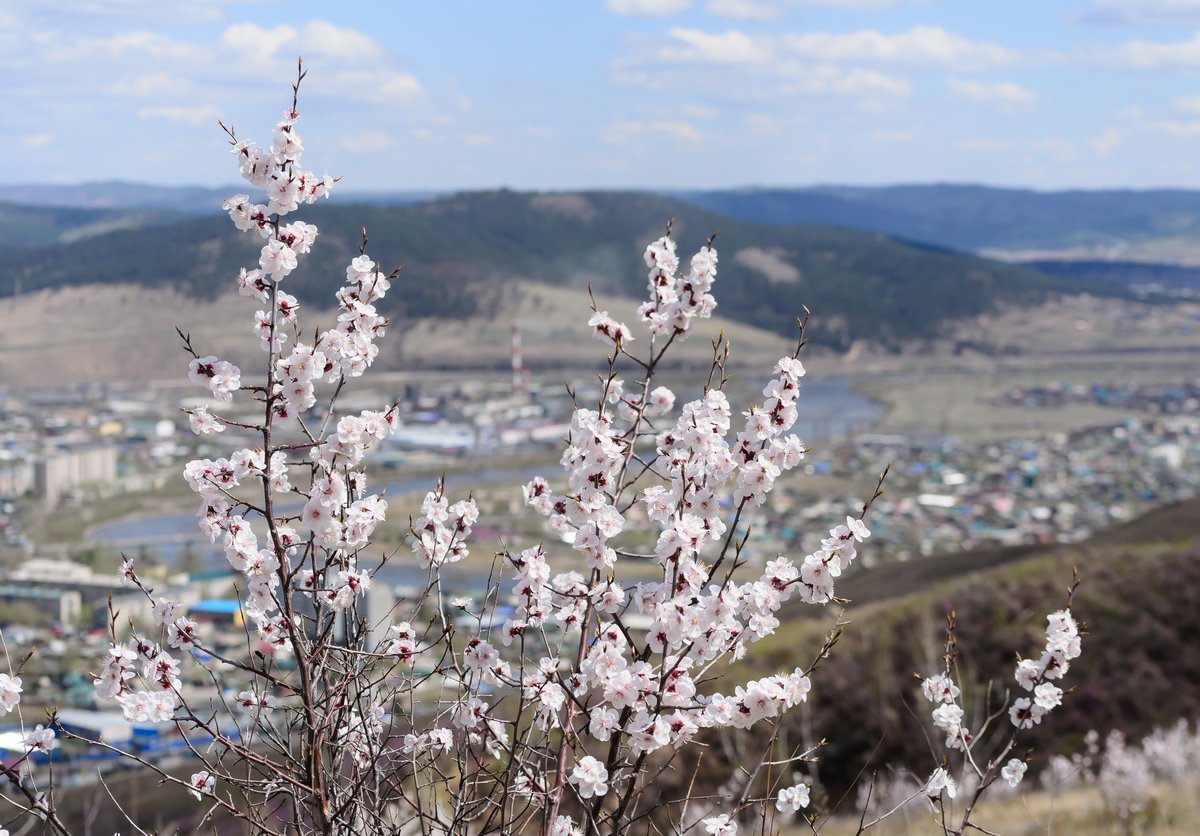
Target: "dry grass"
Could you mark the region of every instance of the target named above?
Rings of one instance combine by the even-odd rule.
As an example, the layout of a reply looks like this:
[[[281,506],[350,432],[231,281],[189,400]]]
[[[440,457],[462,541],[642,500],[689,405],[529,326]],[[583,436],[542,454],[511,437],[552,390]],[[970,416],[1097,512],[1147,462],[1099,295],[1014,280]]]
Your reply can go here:
[[[48,386],[100,381],[178,380],[186,363],[174,326],[191,333],[197,350],[227,358],[248,370],[261,366],[263,354],[252,332],[252,316],[259,303],[228,293],[206,302],[166,289],[95,285],[37,292],[0,301],[0,379],[9,385]],[[518,282],[495,316],[452,321],[427,319],[395,322],[381,343],[378,369],[499,369],[509,367],[512,324],[521,326],[526,363],[534,368],[592,367],[603,361],[604,347],[592,338],[585,322],[590,314],[585,291]],[[676,363],[692,369],[706,368],[711,358],[711,339],[723,330],[735,346],[738,363],[770,363],[792,348],[792,341],[761,329],[717,317],[698,326],[696,337],[671,349]],[[619,317],[635,320],[635,300],[600,296],[596,304]],[[334,312],[306,307],[301,312],[306,331],[334,324]]]
[[[986,795],[972,818],[973,822],[989,831],[1006,836],[1101,836],[1137,833],[1161,836],[1193,836],[1200,831],[1200,786],[1175,787],[1159,787],[1147,809],[1126,824],[1106,809],[1099,791],[1092,787],[1081,787],[1057,792],[1039,791],[1007,795]],[[941,833],[940,819],[915,804],[867,831],[878,836],[924,836]],[[858,817],[834,817],[817,828],[823,836],[854,836],[858,828]],[[784,836],[799,836],[812,833],[811,829],[793,827],[783,831]],[[953,811],[961,816],[961,806]],[[953,824],[958,818],[947,818]]]

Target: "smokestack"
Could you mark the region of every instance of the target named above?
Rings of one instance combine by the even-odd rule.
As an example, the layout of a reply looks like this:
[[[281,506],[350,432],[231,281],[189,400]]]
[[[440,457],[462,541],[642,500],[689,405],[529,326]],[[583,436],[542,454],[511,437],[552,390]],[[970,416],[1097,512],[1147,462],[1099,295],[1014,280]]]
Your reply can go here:
[[[512,375],[512,391],[514,395],[524,394],[526,390],[523,366],[521,335],[518,325],[514,324],[511,330],[511,353]]]

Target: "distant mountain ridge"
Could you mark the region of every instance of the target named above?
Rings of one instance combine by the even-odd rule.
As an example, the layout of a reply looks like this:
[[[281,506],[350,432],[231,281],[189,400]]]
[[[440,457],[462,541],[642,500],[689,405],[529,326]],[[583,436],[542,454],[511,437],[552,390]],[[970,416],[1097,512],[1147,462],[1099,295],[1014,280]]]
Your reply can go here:
[[[1183,190],[1076,190],[1049,192],[959,184],[919,184],[876,187],[826,186],[786,189],[774,188],[672,192],[674,196],[716,212],[756,222],[784,225],[826,223],[879,232],[905,239],[921,241],[960,250],[1090,247],[1111,247],[1117,250],[1131,242],[1186,237],[1200,238],[1200,192]]]
[[[1131,244],[1161,240],[1194,240],[1200,253],[1200,190],[1081,190],[1045,191],[966,184],[935,183],[883,186],[822,185],[792,188],[750,188],[711,190],[654,190],[656,194],[700,206],[721,215],[761,223],[784,226],[816,224],[847,227],[964,251],[1088,249],[1087,258],[1122,258],[1122,250]],[[47,207],[102,209],[154,209],[203,215],[217,213],[223,199],[246,188],[236,183],[221,187],[170,187],[118,181],[77,184],[23,184],[0,186],[0,201]],[[336,189],[332,201],[397,207],[446,197],[449,192],[423,191],[359,191]]]
[[[19,205],[0,202],[0,252],[32,249],[69,243],[123,229],[135,229],[178,222],[181,216],[178,212],[139,208],[109,209]]]
[[[941,334],[948,323],[989,311],[1004,303],[1034,301],[1056,291],[1103,290],[1108,287],[1048,277],[1033,270],[872,233],[827,226],[782,227],[739,220],[661,196],[632,192],[532,193],[500,191],[466,193],[410,206],[318,203],[298,215],[321,228],[319,244],[286,286],[304,302],[327,302],[358,249],[362,226],[372,235],[368,253],[388,267],[403,261],[408,266],[398,288],[388,298],[387,313],[400,316],[460,318],[489,313],[509,279],[582,287],[590,283],[601,291],[639,298],[645,293],[646,269],[640,254],[673,217],[684,262],[716,230],[721,258],[718,297],[724,315],[784,334],[793,332],[796,317],[806,305],[818,315],[817,341],[843,349],[859,339],[891,349]],[[173,225],[113,232],[78,242],[0,256],[0,294],[10,294],[18,281],[24,290],[90,283],[168,285],[206,299],[230,288],[238,267],[257,263],[258,239],[238,234],[224,217],[196,217]]]
[[[186,186],[164,186],[115,180],[72,184],[22,184],[0,185],[0,202],[19,204],[34,207],[51,207],[89,209],[154,209],[199,215],[220,213],[222,202],[232,194],[249,191],[245,183],[216,187]],[[340,202],[375,203],[390,205],[403,205],[432,199],[442,193],[431,191],[415,191],[357,192],[334,189],[330,197]]]

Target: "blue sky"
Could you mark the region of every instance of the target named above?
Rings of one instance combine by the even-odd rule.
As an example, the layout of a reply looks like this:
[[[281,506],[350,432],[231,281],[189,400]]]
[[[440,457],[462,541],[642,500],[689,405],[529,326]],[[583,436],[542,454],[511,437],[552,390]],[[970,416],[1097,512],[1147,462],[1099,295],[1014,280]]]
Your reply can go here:
[[[263,142],[286,102],[296,54],[303,54],[311,73],[301,100],[308,166],[344,176],[347,189],[708,187],[945,181],[1053,188],[1200,186],[1200,0],[557,0],[553,2],[285,2],[281,0],[6,0],[0,5],[1,153],[10,161],[9,180],[23,182],[123,179],[164,184],[225,184],[237,179],[215,121],[218,117]]]

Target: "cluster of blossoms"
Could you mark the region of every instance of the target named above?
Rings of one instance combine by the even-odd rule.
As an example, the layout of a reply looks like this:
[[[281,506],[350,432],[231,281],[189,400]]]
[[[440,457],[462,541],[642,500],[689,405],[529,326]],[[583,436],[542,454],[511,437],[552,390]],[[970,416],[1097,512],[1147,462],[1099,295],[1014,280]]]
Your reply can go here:
[[[136,637],[127,644],[112,644],[106,662],[94,682],[97,697],[102,700],[112,700],[120,705],[127,719],[133,722],[150,723],[166,722],[172,719],[180,702],[180,663],[159,645],[147,639]],[[195,625],[182,617],[169,624],[159,624],[171,638],[171,647],[190,647],[194,642]]]
[[[1139,742],[1130,741],[1120,730],[1113,730],[1103,736],[1093,729],[1084,736],[1084,749],[1070,756],[1056,755],[1041,776],[1041,782],[1049,792],[1059,792],[1074,786],[1085,785],[1097,788],[1110,813],[1120,820],[1128,832],[1137,831],[1136,818],[1160,808],[1170,809],[1173,799],[1192,797],[1200,776],[1200,725],[1182,718],[1169,728],[1157,728]],[[1144,829],[1153,829],[1152,822],[1146,822]]]
[[[1070,661],[1078,657],[1081,651],[1081,638],[1076,624],[1069,610],[1063,610],[1048,615],[1047,641],[1039,660],[1024,659],[1018,662],[1015,673],[1016,682],[1025,690],[1032,693],[1033,697],[1021,697],[1014,701],[1010,708],[1010,718],[1014,726],[1019,729],[1031,728],[1039,723],[1046,713],[1061,704],[1064,691],[1050,680],[1061,680],[1068,671]]]
[[[812,672],[836,640],[833,634],[811,665],[755,678],[724,692],[710,684],[721,662],[735,661],[780,627],[779,610],[790,600],[819,606],[834,601],[834,585],[870,534],[862,513],[832,527],[818,549],[800,560],[781,555],[748,569],[746,525],[782,476],[802,463],[807,447],[793,433],[804,370],[797,351],[778,360],[759,401],[739,414],[718,383],[676,409],[675,393],[651,380],[665,351],[712,314],[718,257],[710,239],[683,274],[670,233],[646,247],[649,298],[638,310],[649,335],[645,359],[629,354],[633,330],[599,310],[588,325],[613,351],[597,404],[576,407],[562,459],[563,488],[536,477],[524,487],[524,500],[569,547],[564,571],[553,571],[543,545],[501,552],[511,577],[511,610],[498,617],[502,582],[490,578],[481,613],[470,599],[443,600],[442,569],[466,559],[480,511],[472,498],[450,503],[441,484],[427,494],[409,528],[411,553],[429,580],[410,611],[372,611],[377,556],[366,551],[389,509],[383,495],[368,493],[364,460],[399,424],[396,405],[342,414],[337,400],[345,384],[375,363],[387,321],[376,308],[392,281],[363,250],[347,266],[333,327],[302,343],[298,300],[281,287],[319,239],[316,226],[283,217],[327,194],[336,181],[303,171],[295,105],[279,121],[268,149],[230,137],[242,174],[266,202],[235,194],[224,205],[237,228],[263,239],[258,265],[237,275],[238,293],[262,303],[251,324],[267,357],[265,381],[246,386],[236,365],[191,350],[190,379],[209,390],[218,408],[242,391],[261,407],[261,424],[216,414],[206,406],[188,410],[193,432],[211,437],[232,426],[261,434],[262,443],[186,464],[183,477],[199,498],[198,524],[232,568],[250,641],[237,659],[222,655],[180,604],[146,587],[128,559],[120,572],[151,604],[153,628],[120,638],[114,615],[111,645],[94,682],[97,699],[118,705],[133,723],[166,723],[206,741],[191,750],[205,768],[174,783],[269,832],[285,816],[314,832],[525,833],[539,816],[543,834],[627,833],[633,822],[661,813],[676,832],[688,805],[652,794],[649,765],[669,769],[676,752],[706,733],[769,726],[772,747],[786,712],[809,699]],[[810,803],[810,787],[759,781],[764,766],[790,768],[809,753],[791,753],[779,760],[770,748],[757,763],[738,765],[734,801],[725,811],[692,809],[689,827],[729,836],[751,806],[793,817]],[[1066,612],[1054,614],[1043,661],[1017,674],[1035,700],[1012,715],[1049,710],[1062,694],[1051,686],[1078,652],[1078,632]],[[971,748],[949,669],[924,685],[949,747]],[[183,667],[191,662],[231,673],[227,695],[204,706],[190,706],[182,693]],[[0,674],[0,715],[20,702],[21,678]],[[54,732],[39,726],[23,738],[29,753],[54,747]],[[634,585],[621,580],[622,561],[641,560],[651,574]],[[927,784],[930,795],[957,790],[948,770],[939,769]],[[627,359],[645,373],[628,385],[617,373]],[[1013,759],[1002,776],[1014,784],[1025,765]],[[648,518],[654,546],[629,524]],[[318,409],[319,386],[331,389]]]
[[[421,505],[421,515],[413,524],[412,551],[423,568],[439,567],[445,564],[458,562],[470,556],[466,541],[479,517],[478,507],[472,498],[449,504],[440,488],[427,493]]]
[[[16,709],[20,702],[23,684],[20,676],[15,676],[5,673],[0,673],[0,716],[4,716]]]
[[[241,385],[241,373],[239,368],[228,361],[220,360],[215,356],[195,357],[189,365],[189,380],[195,384],[208,386],[214,398],[222,402],[231,402],[234,392],[238,391]]]
[[[782,556],[768,562],[758,577],[739,583],[732,573],[744,563],[734,542],[745,512],[762,505],[779,476],[804,460],[805,445],[792,433],[804,366],[793,356],[778,361],[761,403],[744,412],[740,431],[733,432],[734,411],[722,389],[712,388],[683,406],[677,419],[656,430],[654,422],[674,410],[675,393],[646,379],[632,388],[610,373],[597,408],[577,408],[562,461],[567,487],[559,494],[540,476],[524,486],[524,499],[580,556],[588,575],[571,572],[552,574],[541,546],[507,555],[517,577],[512,589],[517,611],[500,628],[506,648],[552,621],[561,629],[581,632],[578,660],[565,675],[555,658],[545,658],[518,677],[524,698],[534,704],[539,728],[570,727],[609,749],[606,761],[579,749],[568,781],[581,801],[611,793],[631,779],[630,764],[663,749],[681,748],[705,728],[746,729],[762,721],[775,720],[807,698],[812,685],[805,668],[748,681],[731,694],[702,692],[697,683],[720,658],[741,658],[749,644],[776,631],[778,609],[793,596],[817,605],[833,599],[833,580],[856,558],[856,545],[871,535],[860,517],[832,528],[820,549],[799,563]],[[656,336],[685,337],[692,320],[710,316],[717,255],[710,243],[693,259],[691,273],[680,278],[673,240],[664,237],[646,249],[652,297],[640,310],[650,327],[652,359]],[[620,558],[635,554],[617,545],[635,498],[660,531],[652,555],[661,569],[661,578],[625,587],[615,577]],[[463,665],[502,683],[509,674],[497,649],[481,638],[471,639]],[[600,311],[589,322],[599,338],[624,345],[632,339],[629,328]],[[808,803],[807,786],[800,783],[777,794],[777,809],[793,813]],[[555,806],[553,779],[523,781],[526,793]],[[631,635],[622,619],[632,607],[651,623],[643,641]],[[710,832],[736,832],[736,821],[717,815],[704,821]],[[653,442],[654,455],[643,461],[633,448],[644,439]],[[647,471],[661,477],[646,487],[634,486]],[[585,708],[586,721],[574,726],[576,705]],[[558,819],[564,833],[575,825]]]
[[[716,306],[716,301],[710,291],[716,275],[717,253],[710,245],[699,250],[692,258],[688,274],[679,274],[679,261],[674,240],[668,234],[646,247],[645,262],[650,269],[648,279],[650,297],[638,310],[639,315],[652,334],[657,336],[676,335],[683,336],[687,334],[694,320],[709,318]]]
[[[1020,784],[1028,768],[1024,760],[1013,757],[1001,763],[1015,745],[1016,733],[1035,726],[1046,713],[1062,703],[1063,690],[1048,680],[1057,680],[1067,673],[1070,660],[1077,658],[1081,651],[1081,636],[1069,608],[1049,614],[1046,646],[1039,660],[1020,660],[1016,667],[1016,680],[1023,689],[1033,693],[1032,698],[1021,697],[1013,701],[1008,710],[1013,730],[1000,755],[981,769],[970,756],[976,739],[964,722],[965,713],[958,701],[962,692],[952,677],[952,659],[953,618],[947,646],[946,669],[925,679],[922,684],[922,692],[926,699],[935,704],[932,714],[933,725],[945,735],[945,745],[949,750],[962,750],[975,772],[970,777],[976,792],[981,792],[993,781],[1001,779],[1013,789]],[[943,797],[954,799],[960,787],[945,766],[937,767],[923,786],[924,793],[931,801]]]
[[[348,610],[370,587],[371,575],[357,566],[357,553],[385,518],[387,503],[380,495],[366,495],[365,473],[355,469],[369,450],[395,430],[395,407],[339,417],[332,433],[303,445],[271,445],[270,434],[264,434],[264,446],[237,450],[226,458],[193,460],[183,469],[186,482],[200,497],[199,526],[212,542],[222,544],[227,562],[241,577],[242,611],[257,628],[263,653],[292,651],[301,625],[289,596],[299,593],[336,610]],[[298,301],[280,286],[317,241],[317,227],[300,221],[283,224],[281,217],[327,194],[335,181],[300,169],[301,138],[295,128],[298,114],[290,108],[279,122],[269,150],[235,138],[233,150],[249,183],[268,192],[266,204],[253,204],[244,193],[231,197],[224,205],[237,228],[258,233],[264,240],[257,269],[242,269],[237,278],[238,291],[267,305],[255,314],[254,327],[270,359],[267,385],[246,387],[267,401],[267,420],[259,429],[286,418],[299,416],[316,406],[315,386],[322,382],[337,385],[362,373],[378,354],[374,342],[387,324],[372,305],[388,291],[391,283],[365,254],[353,259],[337,297],[340,308],[336,327],[320,334],[314,344],[296,343],[287,354],[282,353],[290,332],[299,334]],[[141,584],[128,560],[121,573],[145,591],[152,604],[160,641],[136,635],[127,643],[115,641],[95,685],[99,699],[116,701],[131,721],[164,722],[176,718],[179,707],[179,661],[162,649],[164,643],[187,654],[202,647],[197,625],[176,612],[175,603],[154,595]],[[253,519],[264,510],[235,496],[238,487],[261,484],[269,510],[273,498],[295,493],[289,467],[306,466],[311,476],[305,504],[297,517]],[[191,381],[208,387],[217,402],[228,402],[242,386],[240,369],[216,357],[195,355],[188,370]],[[193,432],[206,435],[222,432],[229,421],[200,406],[188,414]],[[238,696],[242,708],[267,714],[277,703],[270,691],[249,689]],[[296,564],[297,555],[316,546],[327,550],[328,560],[305,569]],[[368,716],[345,730],[345,740],[359,740],[374,722]],[[308,463],[289,462],[289,450],[307,447]]]

